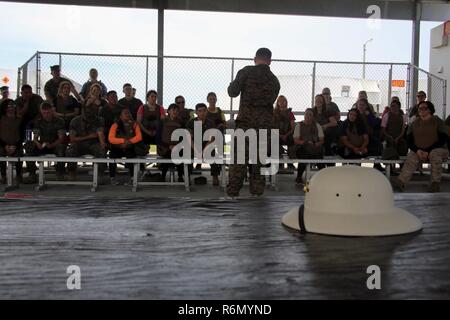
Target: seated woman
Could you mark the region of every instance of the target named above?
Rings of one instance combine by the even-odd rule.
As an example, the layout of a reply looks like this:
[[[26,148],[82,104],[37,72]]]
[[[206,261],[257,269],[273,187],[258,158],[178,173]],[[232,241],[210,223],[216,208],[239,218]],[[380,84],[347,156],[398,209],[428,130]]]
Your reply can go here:
[[[324,95],[319,94],[315,96],[314,106],[313,110],[316,121],[320,124],[324,133],[324,149],[325,155],[330,156],[335,155],[335,148],[332,147],[337,145],[339,134],[338,123],[336,119],[336,113],[331,111],[327,109],[326,99]],[[330,166],[334,166],[334,164],[330,164]]]
[[[288,109],[288,103],[286,97],[280,94],[276,102],[276,106],[274,110],[273,121],[273,128],[279,130],[279,144],[280,148],[279,153],[280,160],[284,151],[283,146],[286,145],[288,149],[288,154],[292,158],[296,156],[292,154],[292,150],[294,146],[293,135],[295,127],[295,117],[291,110],[292,109]],[[280,164],[280,169],[283,169],[283,164]],[[291,169],[293,166],[291,163],[290,165]]]
[[[180,121],[178,117],[179,108],[177,104],[171,104],[168,108],[168,116],[162,121],[161,136],[161,140],[157,147],[157,151],[158,155],[164,158],[171,159],[172,150],[178,143],[178,141],[172,141],[171,138],[173,132],[177,129],[182,128]],[[172,164],[165,163],[161,165],[162,175],[162,179],[164,182],[168,171]],[[178,179],[179,182],[183,182],[183,164],[177,165]]]
[[[339,154],[342,158],[347,159],[359,159],[364,157],[368,155],[368,150],[369,138],[366,127],[364,125],[357,109],[352,109],[347,113],[347,118],[342,124],[340,131],[340,143]]]
[[[138,146],[142,140],[142,134],[139,125],[134,121],[130,112],[128,109],[123,109],[117,122],[112,125],[109,134],[109,141],[111,145],[110,158],[119,158],[123,157],[130,158],[134,158],[140,153],[136,150],[143,147]],[[110,164],[109,169],[111,181],[111,184],[116,185],[118,184],[115,178],[117,165],[115,164]],[[133,177],[134,169],[134,164],[126,164],[131,178]]]
[[[383,116],[381,124],[381,130],[382,136],[386,143],[385,149],[383,150],[382,159],[397,159],[401,156],[405,156],[407,154],[408,148],[404,135],[408,120],[406,115],[401,112],[401,106],[400,101],[392,101],[388,112]]]
[[[143,140],[144,144],[148,145],[153,144],[157,146],[160,133],[161,122],[165,117],[165,112],[164,108],[156,103],[157,99],[157,93],[155,90],[151,90],[146,94],[147,104],[140,106],[137,112],[137,122],[139,125],[143,135]]]
[[[103,90],[100,84],[99,83],[95,83],[90,86],[90,88],[86,99],[84,102],[84,106],[87,107],[94,107],[97,111],[98,114],[100,110],[100,109],[105,106],[107,105],[107,101],[103,99],[102,90]]]
[[[305,119],[297,124],[294,131],[293,138],[296,149],[296,157],[299,159],[323,159],[323,152],[324,134],[321,126],[315,121],[313,110],[309,108],[305,110]],[[296,181],[297,184],[303,184],[302,176],[306,168],[306,164],[299,162]],[[321,169],[325,166],[322,164],[318,164],[319,169]]]
[[[420,163],[429,162],[431,167],[431,184],[429,188],[429,192],[440,192],[440,183],[443,169],[441,164],[448,158],[449,152],[446,147],[447,137],[447,129],[443,120],[434,115],[435,109],[434,105],[428,101],[421,101],[418,106],[418,115],[411,124],[408,129],[407,140],[410,151],[407,156],[406,160],[399,176],[391,179],[393,187],[401,191],[403,190],[406,184],[411,178],[413,174],[417,169]]]
[[[57,97],[53,103],[54,111],[55,115],[62,118],[65,122],[66,131],[68,132],[71,120],[80,114],[80,104],[77,99],[70,95],[71,91],[71,83],[67,81],[64,81],[60,83]]]
[[[356,106],[359,112],[362,120],[366,128],[369,138],[369,143],[367,147],[368,151],[368,156],[382,156],[381,129],[381,121],[370,108],[368,100],[364,98],[357,100]],[[383,170],[382,165],[378,163],[373,165],[375,166],[373,167],[381,171]]]

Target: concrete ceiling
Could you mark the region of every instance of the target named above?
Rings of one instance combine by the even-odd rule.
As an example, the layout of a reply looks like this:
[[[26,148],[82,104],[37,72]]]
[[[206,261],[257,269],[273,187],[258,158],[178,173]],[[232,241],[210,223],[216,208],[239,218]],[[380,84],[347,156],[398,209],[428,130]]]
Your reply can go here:
[[[130,8],[180,10],[252,13],[281,14],[336,17],[359,18],[367,18],[372,15],[373,11],[368,11],[369,7],[375,5],[379,7],[382,20],[383,19],[414,20],[415,2],[421,3],[420,20],[425,21],[443,21],[450,20],[450,0],[421,0],[417,1],[409,0],[295,0],[228,0],[224,1],[216,0],[97,0],[44,0],[40,1],[30,0],[22,0],[20,1],[6,1],[12,2],[70,5],[91,6],[119,7]]]

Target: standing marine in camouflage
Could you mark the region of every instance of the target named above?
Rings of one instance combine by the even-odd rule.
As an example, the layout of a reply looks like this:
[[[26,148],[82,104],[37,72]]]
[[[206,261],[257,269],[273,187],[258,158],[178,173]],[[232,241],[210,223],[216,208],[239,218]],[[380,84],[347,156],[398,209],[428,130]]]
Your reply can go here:
[[[260,48],[256,53],[254,60],[255,66],[246,66],[237,73],[235,80],[231,82],[228,88],[228,93],[230,97],[236,97],[240,94],[240,103],[239,112],[236,121],[236,129],[244,129],[242,130],[254,129],[258,132],[259,129],[266,129],[270,131],[273,121],[273,105],[278,95],[280,88],[280,84],[276,76],[271,72],[270,67],[272,52],[266,48]],[[229,177],[229,182],[227,188],[227,192],[228,196],[234,197],[238,196],[246,174],[247,164],[236,164],[237,157],[235,152],[235,163],[230,166]],[[260,175],[261,163],[250,165],[250,192],[254,195],[263,195],[265,184],[265,179]],[[246,163],[248,163],[248,141],[246,141]]]

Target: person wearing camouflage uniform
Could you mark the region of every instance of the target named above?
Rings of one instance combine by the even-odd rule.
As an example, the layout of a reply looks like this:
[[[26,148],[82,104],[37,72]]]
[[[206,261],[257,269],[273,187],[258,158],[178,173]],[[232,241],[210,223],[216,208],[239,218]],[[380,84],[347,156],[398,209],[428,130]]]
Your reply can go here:
[[[52,109],[52,105],[48,102],[43,102],[40,107],[41,111],[41,119],[36,120],[33,131],[34,137],[32,141],[26,141],[25,146],[26,156],[39,156],[47,154],[53,154],[58,157],[64,157],[66,148],[65,139],[66,135],[65,122],[62,118],[55,116]],[[27,162],[27,169],[29,173],[29,177],[23,180],[24,183],[36,183],[37,179],[36,172],[37,167],[35,162]],[[57,179],[61,181],[64,177],[64,172],[65,162],[57,162],[56,167]]]
[[[66,157],[79,157],[87,154],[92,155],[97,158],[104,158],[105,156],[107,146],[104,134],[104,119],[98,116],[96,108],[88,108],[83,109],[83,114],[73,119],[70,124],[70,145],[66,152]],[[73,181],[76,177],[77,163],[68,163],[69,178]],[[103,174],[106,168],[105,164],[99,164],[99,173]]]
[[[271,62],[271,51],[266,48],[260,48],[256,53],[254,60],[255,66],[246,66],[237,73],[235,80],[231,82],[228,88],[228,93],[230,97],[236,97],[240,94],[240,103],[239,112],[236,121],[236,129],[242,129],[245,131],[249,129],[254,129],[258,132],[259,129],[266,129],[270,132],[273,122],[273,105],[278,95],[280,88],[280,84],[277,78],[271,71],[269,66]],[[234,164],[230,165],[229,178],[229,182],[227,186],[227,196],[234,197],[238,196],[243,184],[247,169],[247,164],[237,164],[237,156],[235,151]],[[264,194],[265,180],[260,173],[261,163],[250,165],[250,175],[249,180],[251,193],[258,196]],[[248,140],[245,147],[246,153],[245,157],[246,163],[248,163]]]
[[[446,147],[447,137],[447,130],[443,120],[434,115],[435,109],[434,105],[428,101],[419,102],[418,109],[418,116],[409,126],[407,135],[408,145],[411,151],[408,154],[406,160],[399,176],[392,178],[391,182],[394,188],[403,192],[405,185],[411,178],[414,173],[417,169],[420,163],[429,162],[431,167],[431,184],[429,190],[431,192],[440,192],[440,183],[443,169],[442,164],[448,157],[449,153]]]

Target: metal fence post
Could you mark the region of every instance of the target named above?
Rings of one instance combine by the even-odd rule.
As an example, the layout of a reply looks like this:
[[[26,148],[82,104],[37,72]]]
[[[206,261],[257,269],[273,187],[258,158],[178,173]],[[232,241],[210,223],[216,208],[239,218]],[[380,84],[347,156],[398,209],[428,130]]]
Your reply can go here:
[[[428,73],[427,75],[427,100],[433,101],[436,100],[432,98],[432,94],[433,90],[432,89],[432,83],[433,83],[432,79]]]
[[[388,94],[387,105],[390,106],[390,102],[392,97],[392,69],[393,67],[391,63],[388,76]]]
[[[58,54],[59,58],[59,62],[60,70],[63,70],[62,63],[62,57],[61,53]]]
[[[446,110],[447,106],[447,81],[448,80],[444,79],[443,84],[443,120],[446,120],[447,114]]]
[[[21,72],[22,70],[21,69],[23,68],[19,67],[18,69],[17,80],[17,84],[16,95],[17,99],[19,96],[19,92],[21,85],[22,80],[21,77],[22,72]]]
[[[149,58],[147,55],[146,60],[146,67],[145,84],[145,94],[147,94],[148,90],[148,83],[149,67]]]
[[[311,107],[315,106],[314,105],[315,95],[315,91],[316,73],[316,62],[313,63],[312,80],[312,90]]]
[[[40,66],[40,62],[41,56],[40,58],[40,53],[39,50],[36,54],[36,94],[40,95],[41,84],[40,83],[40,73],[41,71]]]
[[[233,58],[231,61],[231,81],[235,80],[234,79],[234,75],[235,61]],[[230,97],[230,118],[233,119],[234,119],[233,108],[233,99],[234,98]]]
[[[411,104],[411,97],[410,93],[411,79],[410,81],[411,73],[411,66],[412,65],[408,64],[407,69],[407,74],[406,97],[406,111],[408,115],[410,110]],[[409,120],[409,117],[408,118]]]

